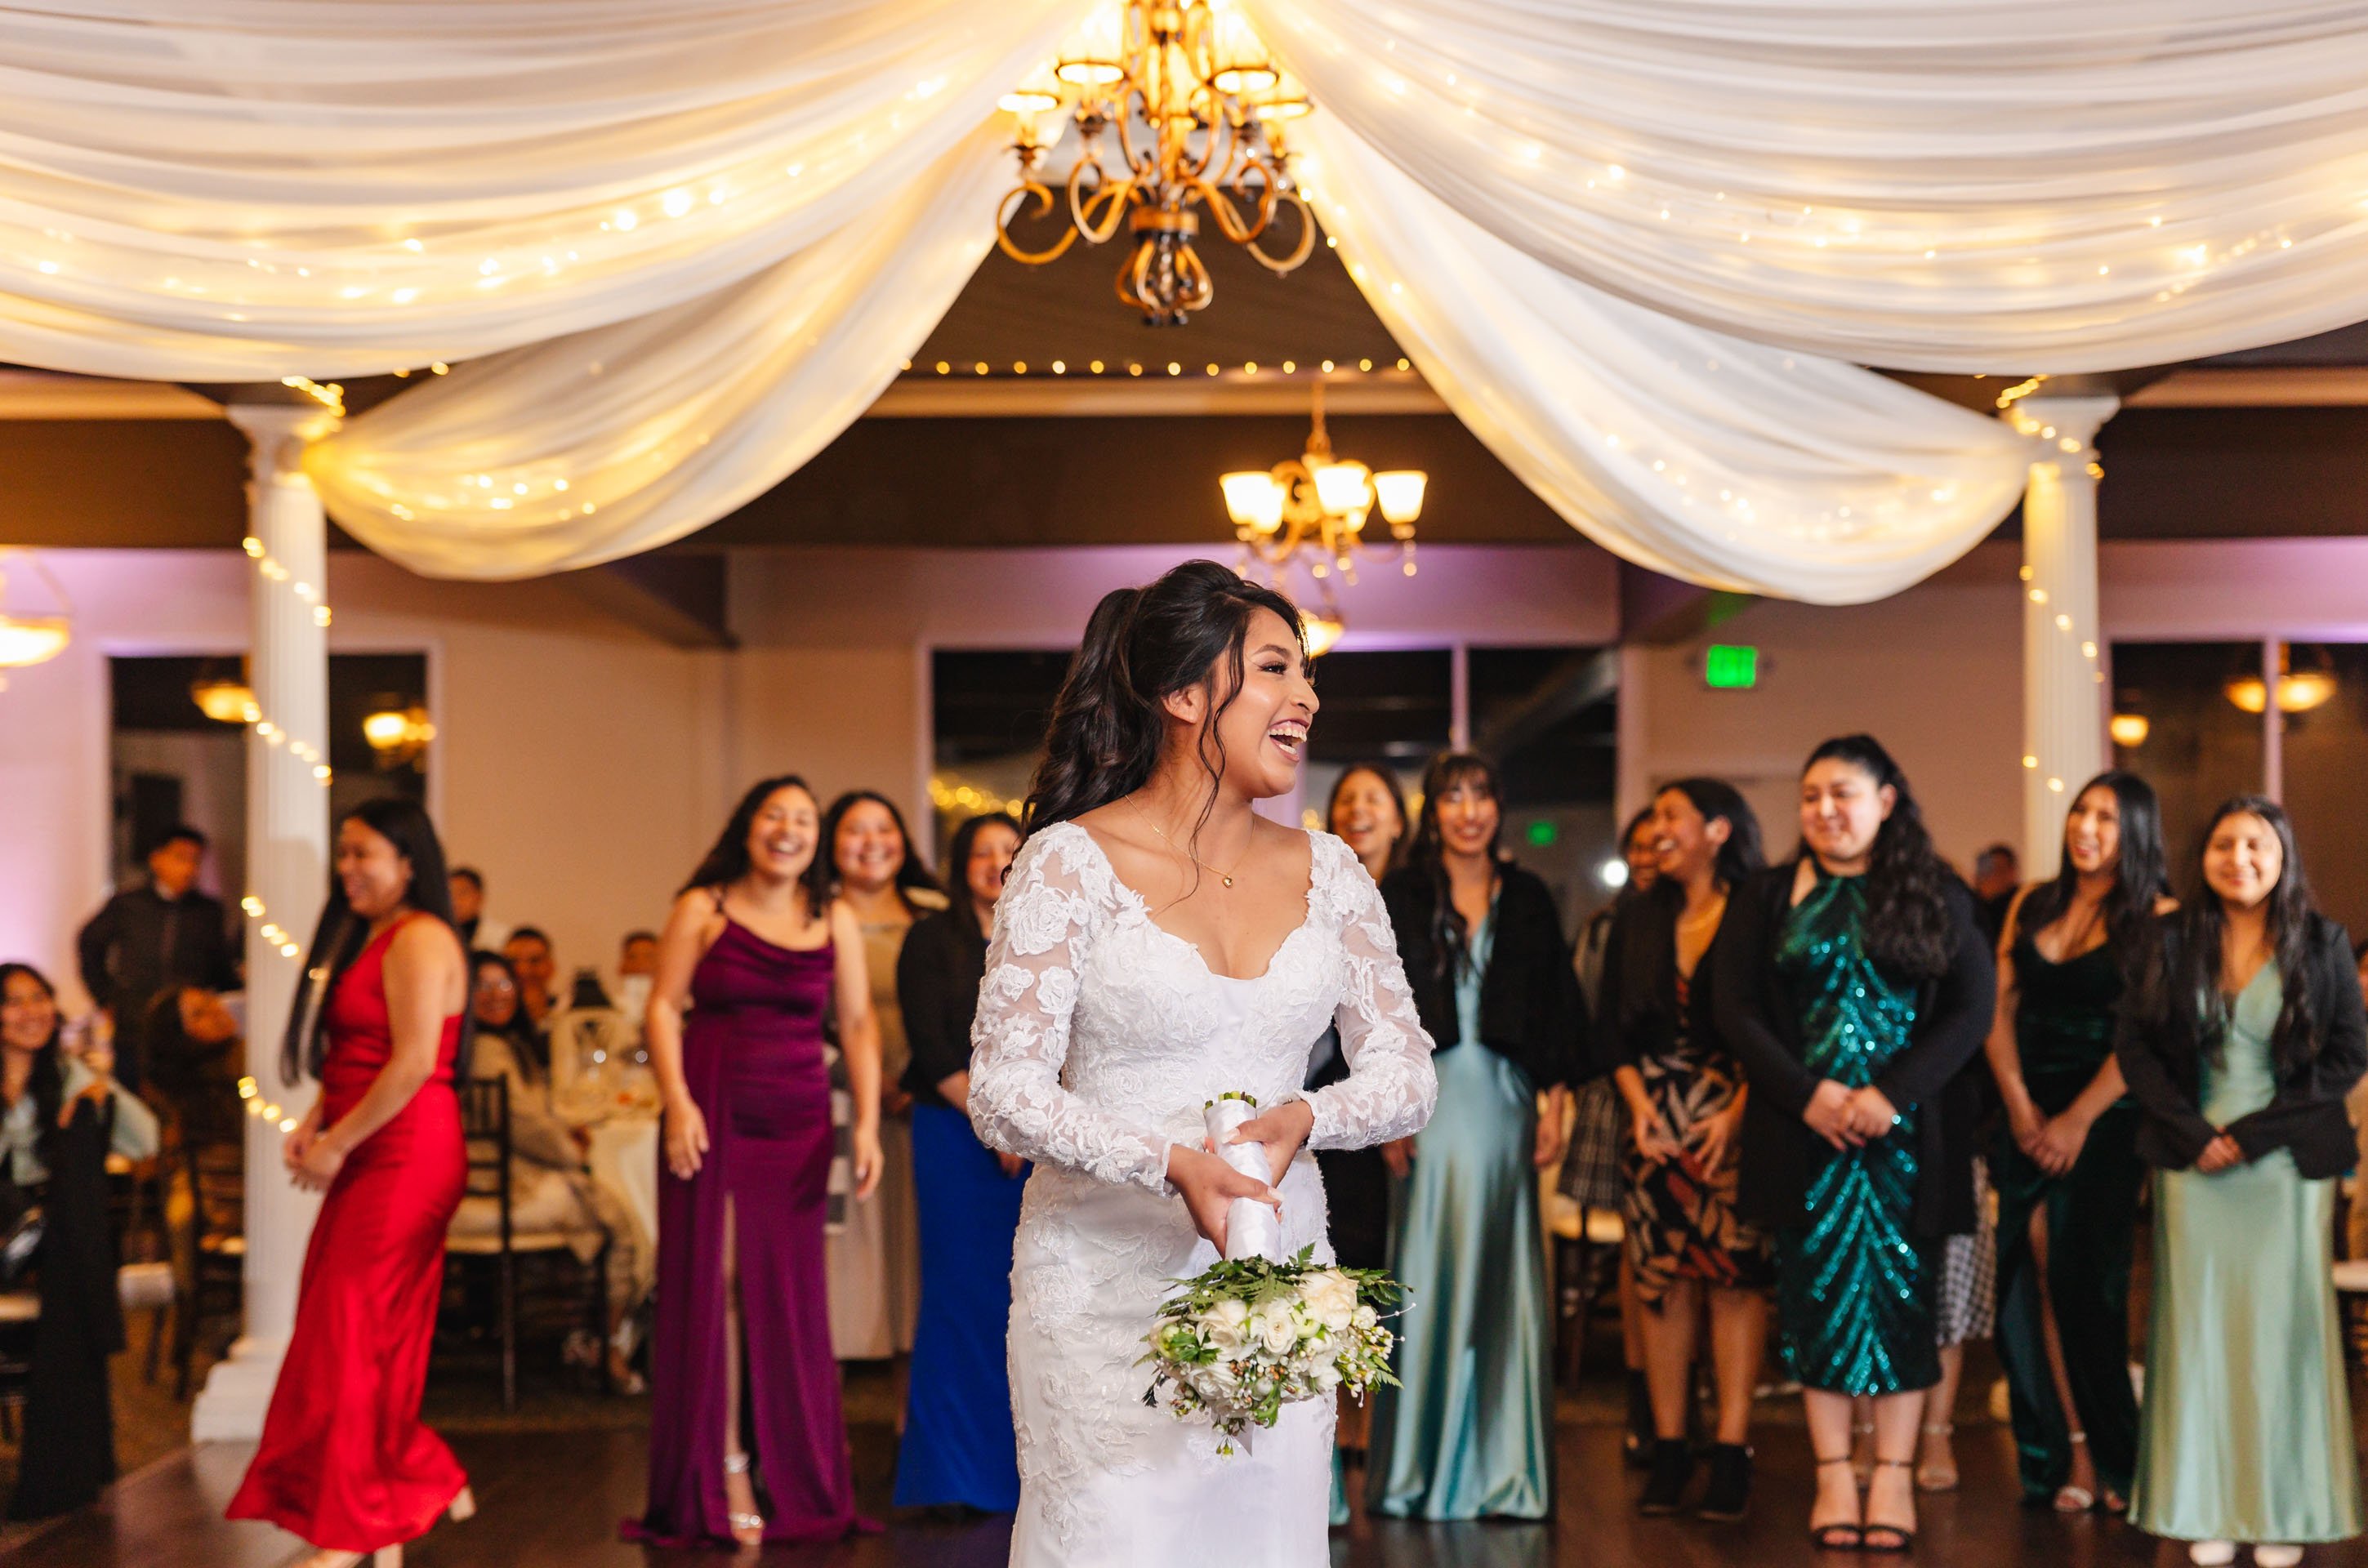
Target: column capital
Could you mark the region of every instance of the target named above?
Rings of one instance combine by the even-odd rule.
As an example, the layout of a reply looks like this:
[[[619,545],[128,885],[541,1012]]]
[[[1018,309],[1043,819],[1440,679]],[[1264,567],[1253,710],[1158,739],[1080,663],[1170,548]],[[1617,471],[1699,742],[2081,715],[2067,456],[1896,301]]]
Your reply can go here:
[[[250,437],[250,464],[252,477],[260,484],[286,483],[302,474],[303,452],[310,443],[337,430],[342,419],[336,411],[308,398],[301,402],[233,403],[224,406],[225,417]]]
[[[2020,433],[2044,440],[2055,449],[2076,455],[2085,452],[2093,457],[2093,441],[2098,431],[2122,406],[2118,396],[2107,393],[2075,393],[2049,394],[2043,392],[2022,398],[2008,407],[2004,415]],[[2061,444],[2067,440],[2076,444],[2067,449]]]

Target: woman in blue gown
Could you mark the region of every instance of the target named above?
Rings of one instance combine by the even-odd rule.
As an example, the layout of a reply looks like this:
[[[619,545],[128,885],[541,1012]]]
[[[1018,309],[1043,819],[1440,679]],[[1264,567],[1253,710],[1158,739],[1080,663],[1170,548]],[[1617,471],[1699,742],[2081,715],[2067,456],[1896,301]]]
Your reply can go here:
[[[1434,1040],[1440,1108],[1419,1135],[1385,1147],[1397,1185],[1391,1268],[1413,1294],[1393,1364],[1403,1385],[1377,1394],[1367,1485],[1372,1512],[1430,1520],[1547,1517],[1551,1508],[1553,1439],[1552,1339],[1537,1171],[1560,1161],[1564,1103],[1586,1022],[1577,976],[1551,892],[1543,881],[1501,856],[1498,776],[1486,758],[1461,752],[1430,766],[1409,863],[1386,877],[1382,889],[1423,1025]]]
[[[1974,1105],[1963,1066],[1983,1044],[1995,1006],[1994,969],[1970,893],[1934,852],[1904,774],[1877,741],[1857,734],[1820,744],[1804,770],[1800,794],[1801,857],[1750,879],[1731,897],[1715,975],[1719,1030],[1749,1075],[1739,1198],[1746,1216],[1773,1233],[1778,1319],[1803,1396],[1818,1471],[1809,1532],[1821,1547],[1897,1552],[1911,1544],[1917,1525],[1912,1471],[1926,1390],[1939,1380],[1935,1301],[1941,1237],[1973,1230]],[[1851,1402],[1860,1396],[1873,1401],[1876,1461],[1863,1502],[1850,1466]]]
[[[997,896],[1021,836],[1008,815],[989,813],[966,820],[953,835],[946,866],[956,885],[953,907],[917,922],[905,939],[896,979],[911,1057],[902,1085],[913,1096],[912,1136],[920,1251],[920,1295],[894,1500],[896,1505],[1013,1512],[1019,1492],[1005,1344],[1010,1309],[1009,1278],[1026,1165],[980,1144],[967,1118],[969,1041]]]

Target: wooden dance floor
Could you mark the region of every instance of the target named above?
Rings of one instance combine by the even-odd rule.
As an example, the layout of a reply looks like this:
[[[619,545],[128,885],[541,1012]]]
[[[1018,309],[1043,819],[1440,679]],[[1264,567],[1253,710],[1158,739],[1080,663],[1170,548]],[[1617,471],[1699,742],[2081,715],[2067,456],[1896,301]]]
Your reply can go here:
[[[1637,1518],[1630,1504],[1637,1479],[1620,1466],[1615,1428],[1565,1423],[1559,1437],[1559,1518],[1552,1525],[1415,1526],[1360,1520],[1334,1536],[1334,1568],[1771,1568],[1839,1560],[1812,1550],[1802,1528],[1810,1485],[1808,1455],[1798,1426],[1773,1426],[1760,1445],[1759,1482],[1750,1520],[1735,1526]],[[669,1552],[620,1542],[616,1522],[641,1505],[645,1443],[638,1430],[457,1433],[452,1444],[472,1475],[482,1511],[466,1526],[443,1525],[405,1556],[412,1568],[656,1568],[734,1561],[713,1552]],[[225,1523],[220,1514],[251,1451],[245,1446],[214,1445],[173,1454],[128,1477],[100,1508],[57,1522],[6,1557],[9,1568],[279,1568],[294,1548],[289,1539],[259,1525]],[[2184,1564],[2185,1551],[2102,1517],[2064,1518],[2015,1506],[2009,1440],[2001,1428],[1984,1426],[1961,1432],[1962,1491],[1925,1501],[1922,1540],[1909,1562],[1977,1568]],[[836,1568],[1001,1568],[1007,1550],[1008,1522],[998,1518],[961,1525],[898,1517],[884,1535],[825,1549],[772,1549],[764,1562]],[[857,1427],[858,1460],[867,1507],[884,1510],[892,1453],[885,1428]],[[2368,1550],[2355,1543],[2312,1551],[2308,1564],[2368,1568]],[[1209,1562],[1223,1565],[1222,1521],[1212,1521]]]

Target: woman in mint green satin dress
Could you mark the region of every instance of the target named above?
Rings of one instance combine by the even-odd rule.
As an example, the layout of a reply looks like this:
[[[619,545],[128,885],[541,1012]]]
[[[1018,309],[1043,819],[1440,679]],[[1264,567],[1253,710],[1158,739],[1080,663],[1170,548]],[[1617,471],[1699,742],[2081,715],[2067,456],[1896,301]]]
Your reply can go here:
[[[1561,1103],[1584,1027],[1584,1006],[1550,890],[1497,852],[1501,816],[1495,768],[1477,756],[1452,753],[1431,765],[1409,863],[1384,880],[1383,891],[1423,1024],[1434,1040],[1439,1108],[1420,1134],[1385,1149],[1397,1176],[1391,1270],[1412,1292],[1392,1367],[1403,1386],[1376,1395],[1367,1482],[1369,1507],[1377,1514],[1425,1519],[1543,1518],[1551,1512],[1553,1441],[1552,1333],[1536,1170],[1560,1161]]]
[[[1996,978],[1970,892],[1937,858],[1902,770],[1872,736],[1853,735],[1825,742],[1812,754],[1800,783],[1801,857],[1748,880],[1730,896],[1714,974],[1718,1030],[1748,1075],[1737,1206],[1774,1238],[1777,1318],[1797,1379],[1817,1468],[1809,1533],[1820,1548],[1899,1552],[1911,1545],[1918,1526],[1912,1471],[1926,1391],[1940,1379],[1936,1301],[1943,1237],[1974,1230],[1973,1109],[1964,1068],[1989,1030]],[[1877,1460],[1862,1502],[1850,1466],[1852,1400],[1873,1400]]]
[[[2286,814],[2265,798],[2239,797],[2220,806],[2204,833],[2200,892],[2163,925],[2116,1043],[2123,1072],[2145,1112],[2137,1149],[2158,1170],[2152,1320],[2131,1517],[2143,1530],[2188,1542],[2196,1564],[2226,1564],[2246,1542],[2261,1568],[2293,1568],[2305,1543],[2345,1540],[2362,1533],[2360,1485],[2331,1273],[2335,1180],[2354,1158],[2343,1096],[2368,1067],[2368,1023],[2346,933],[2315,910]]]

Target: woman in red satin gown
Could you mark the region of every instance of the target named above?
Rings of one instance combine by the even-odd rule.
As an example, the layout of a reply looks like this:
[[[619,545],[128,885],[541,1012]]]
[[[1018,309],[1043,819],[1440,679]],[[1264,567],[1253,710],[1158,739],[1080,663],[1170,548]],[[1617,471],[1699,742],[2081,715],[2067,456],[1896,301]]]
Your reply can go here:
[[[368,801],[339,823],[336,880],[304,969],[308,979],[290,1026],[282,1076],[292,1085],[309,1068],[323,1085],[318,1101],[284,1143],[289,1175],[302,1187],[327,1189],[306,1255],[292,1335],[268,1410],[259,1449],[227,1515],[277,1523],[315,1548],[302,1568],[395,1567],[404,1542],[423,1534],[441,1513],[462,1518],[474,1509],[464,1473],[444,1443],[417,1421],[442,1275],[444,1237],[465,1185],[465,1155],[453,1084],[464,1047],[466,962],[449,915],[449,885],[440,846],[424,811],[407,801]]]

